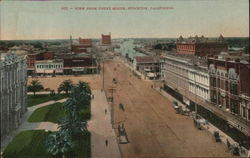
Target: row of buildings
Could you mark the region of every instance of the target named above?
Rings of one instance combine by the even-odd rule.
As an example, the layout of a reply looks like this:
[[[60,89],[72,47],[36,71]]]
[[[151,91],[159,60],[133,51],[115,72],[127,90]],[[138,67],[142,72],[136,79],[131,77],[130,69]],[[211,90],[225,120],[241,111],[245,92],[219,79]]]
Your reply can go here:
[[[54,75],[52,76],[59,75],[73,75],[88,74],[97,73],[98,69],[97,61],[95,55],[91,54],[84,53],[78,54],[59,54],[55,56],[53,52],[49,52],[45,51],[45,52],[34,53],[30,54],[27,55],[27,72],[29,76],[38,75]]]
[[[3,53],[1,54],[0,65],[0,105],[1,127],[1,141],[8,134],[13,130],[16,129],[21,122],[22,117],[27,110],[26,109],[26,101],[27,103],[26,94],[27,90],[26,89],[27,79],[26,64],[26,60],[24,56],[17,56],[14,54],[9,53],[7,54]]]
[[[147,79],[157,79],[157,74],[160,74],[160,78],[163,82],[163,89],[172,94],[177,99],[182,102],[188,107],[197,111],[195,104],[199,105],[198,111],[202,112],[208,110],[223,119],[232,126],[236,128],[249,137],[250,135],[250,79],[249,81],[250,72],[249,55],[242,52],[232,52],[228,51],[227,44],[222,35],[217,39],[208,39],[203,36],[199,37],[197,36],[184,39],[181,35],[176,44],[176,53],[168,53],[157,58],[150,56],[135,57],[133,62],[135,71],[136,70],[144,73]],[[154,74],[154,78],[150,78],[149,74]],[[205,107],[205,110],[200,110]]]
[[[107,50],[111,48],[112,48],[112,44],[111,33],[110,33],[107,35],[102,34],[101,37],[101,41],[98,45],[97,43],[94,47],[94,43],[92,39],[87,38],[85,39],[79,38],[78,42],[74,43],[73,42],[72,37],[70,37],[71,45],[71,53],[73,54],[86,53],[90,53],[94,50],[92,49],[102,49]]]

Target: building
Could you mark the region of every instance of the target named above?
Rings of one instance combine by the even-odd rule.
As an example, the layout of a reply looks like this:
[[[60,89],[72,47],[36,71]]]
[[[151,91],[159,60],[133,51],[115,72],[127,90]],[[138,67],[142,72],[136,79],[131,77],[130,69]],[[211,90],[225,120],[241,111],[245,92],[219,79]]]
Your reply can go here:
[[[1,139],[2,139],[8,134],[15,129],[21,124],[21,119],[24,114],[27,110],[26,109],[26,94],[27,90],[26,89],[27,79],[26,60],[24,56],[16,56],[15,54],[9,53],[2,53],[1,55],[0,66],[0,101],[1,129]]]
[[[200,59],[191,55],[182,55],[175,54],[171,55],[161,56],[161,77],[165,84],[164,85],[165,87],[169,87],[173,89],[174,90],[182,91],[184,93],[188,93],[197,96],[201,99],[205,100],[209,100],[210,99],[209,82],[209,77],[206,60]]]
[[[138,71],[144,75],[145,77],[145,79],[151,79],[149,80],[158,79],[160,75],[160,61],[155,58],[151,56],[135,56],[133,62],[133,66],[134,70]]]
[[[79,44],[84,45],[86,47],[92,47],[92,39],[83,39],[79,38]]]
[[[78,42],[77,44],[73,44],[72,42],[71,46],[71,50],[72,54],[88,53],[90,53],[92,50],[92,40],[90,39],[85,39],[79,38]]]
[[[218,57],[205,59],[192,55],[174,54],[161,57],[161,75],[163,82],[163,89],[191,110],[199,114],[221,130],[237,141],[249,140],[250,132],[249,109],[249,61],[243,60],[244,59],[239,60],[231,54],[224,58]],[[237,133],[241,137],[236,137],[233,133]],[[234,59],[228,59],[227,57],[236,58]]]
[[[213,57],[208,58],[209,72],[211,84],[210,86],[211,92],[210,90],[211,101],[216,105],[220,107],[224,110],[230,112],[235,115],[239,116],[244,119],[250,121],[250,78],[249,80],[250,73],[249,56],[246,56],[228,52],[222,52],[220,55]]]
[[[63,73],[63,60],[39,60],[35,61],[35,73],[38,75],[51,75],[53,76],[58,75],[62,75]]]
[[[210,39],[203,37],[205,36],[197,37],[199,36],[191,37],[184,39],[181,35],[179,38],[176,42],[176,53],[179,54],[187,54],[199,56],[205,56],[214,55],[218,54],[223,51],[227,51],[228,49],[228,45],[226,41],[222,35],[219,35],[221,36],[217,39]]]
[[[96,60],[95,58],[91,56],[79,57],[74,56],[72,57],[67,57],[63,58],[63,66],[64,64],[63,70],[65,75],[75,75],[88,74],[97,73],[97,65]]]
[[[36,61],[41,60],[53,60],[54,58],[54,53],[50,51],[46,51],[44,52],[37,52],[29,54],[28,53],[26,58],[27,64],[27,72],[28,76],[29,76],[35,73],[35,65]]]
[[[106,35],[102,34],[102,45],[111,45],[112,44],[111,39],[111,33],[108,34],[110,35]]]

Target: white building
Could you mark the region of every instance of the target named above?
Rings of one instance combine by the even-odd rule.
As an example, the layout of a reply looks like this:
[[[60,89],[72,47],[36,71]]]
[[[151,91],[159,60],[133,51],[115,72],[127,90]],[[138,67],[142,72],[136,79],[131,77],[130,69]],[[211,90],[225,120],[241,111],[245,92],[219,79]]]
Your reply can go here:
[[[133,62],[133,66],[134,70],[138,71],[144,75],[147,79],[153,80],[158,78],[159,75],[160,77],[160,62],[153,57],[151,56],[135,56]]]
[[[26,111],[26,96],[27,88],[26,90],[27,79],[26,60],[25,56],[16,56],[15,54],[11,53],[2,53],[1,55],[0,66],[0,102],[1,124],[1,138],[2,138],[12,131],[14,129],[16,129],[21,122],[21,118]]]
[[[189,69],[188,73],[189,87],[189,91],[195,94],[204,99],[209,101],[210,100],[209,87],[209,76],[208,72],[201,71],[196,69]],[[207,69],[205,68],[204,68],[205,70]]]
[[[63,60],[37,60],[35,63],[35,73],[38,74],[45,74],[43,75],[47,74],[50,75],[54,74],[54,75],[58,74],[62,74],[63,72]]]
[[[204,66],[198,63],[198,65],[194,59],[196,57],[192,57],[186,56],[187,57],[176,55],[169,55],[161,57],[161,77],[165,82],[165,83],[173,89],[179,89],[186,93],[189,92],[193,93],[195,96],[195,94],[201,98],[205,100],[209,100],[210,98],[209,83],[209,78],[208,69],[204,64]]]

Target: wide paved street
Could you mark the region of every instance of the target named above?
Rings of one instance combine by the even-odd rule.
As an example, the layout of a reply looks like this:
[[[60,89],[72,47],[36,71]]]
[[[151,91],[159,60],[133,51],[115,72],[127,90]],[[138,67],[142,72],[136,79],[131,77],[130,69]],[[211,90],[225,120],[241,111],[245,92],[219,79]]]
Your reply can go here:
[[[141,80],[133,76],[132,72],[125,66],[121,63],[109,61],[105,64],[105,89],[107,94],[111,96],[110,89],[111,86],[115,87],[114,98],[114,110],[115,126],[117,127],[119,122],[124,123],[130,144],[120,145],[122,152],[124,158],[139,157],[230,157],[231,155],[227,150],[224,144],[215,143],[213,136],[205,130],[198,130],[194,127],[192,119],[189,117],[176,114],[171,106],[171,102],[167,99],[151,88],[152,82]],[[121,102],[125,107],[125,111],[122,111],[118,106]],[[116,85],[111,82],[114,77],[118,82]]]

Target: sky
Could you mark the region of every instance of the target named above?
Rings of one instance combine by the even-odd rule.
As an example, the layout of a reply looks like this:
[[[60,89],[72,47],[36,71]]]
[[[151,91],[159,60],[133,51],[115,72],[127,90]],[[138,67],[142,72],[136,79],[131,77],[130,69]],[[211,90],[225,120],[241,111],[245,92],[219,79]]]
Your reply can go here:
[[[79,37],[86,38],[101,38],[101,34],[106,34],[111,33],[112,38],[175,38],[181,36],[186,37],[198,35],[199,36],[203,35],[206,37],[217,37],[221,34],[226,37],[249,37],[249,0],[183,0],[135,1],[134,0],[126,1],[111,0],[107,1],[100,1],[0,1],[0,40],[17,40],[40,39],[65,39],[72,35],[74,39]],[[128,10],[128,7],[147,7],[147,10]],[[112,10],[115,7],[122,7],[127,10]],[[105,7],[110,7],[111,10],[99,10]],[[76,7],[85,8],[85,10],[75,10]],[[98,10],[86,10],[86,8],[96,8]],[[149,9],[151,8],[163,7],[157,10]]]

